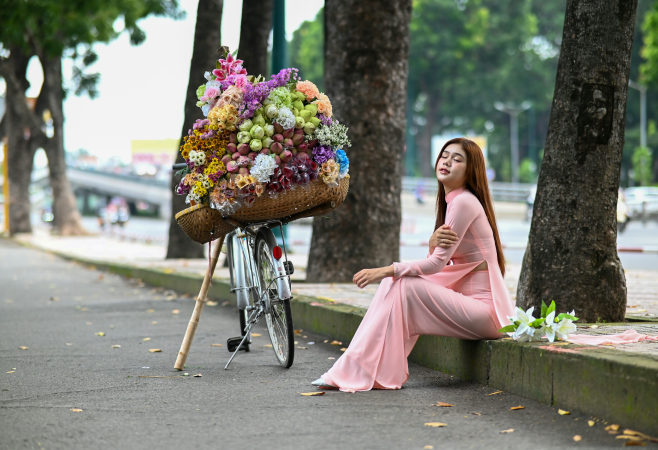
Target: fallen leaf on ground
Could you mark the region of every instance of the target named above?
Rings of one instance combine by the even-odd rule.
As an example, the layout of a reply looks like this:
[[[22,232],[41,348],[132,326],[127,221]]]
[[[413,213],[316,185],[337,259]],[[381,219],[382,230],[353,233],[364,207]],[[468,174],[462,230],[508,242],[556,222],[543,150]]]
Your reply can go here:
[[[430,450],[434,449],[434,446],[430,445],[427,445],[422,448],[425,450]]]
[[[70,343],[66,343],[67,346],[71,346],[74,344]]]
[[[160,349],[149,349],[149,352],[153,353],[162,352],[162,350]]]
[[[596,325],[593,325],[588,328],[592,329],[596,329],[600,326]]]
[[[148,313],[154,313],[155,311],[155,309],[149,309],[145,311]]]
[[[558,409],[558,414],[563,415],[569,415],[570,413],[569,411],[561,410],[563,409]]]
[[[618,431],[620,426],[617,424],[612,424],[605,427],[606,432],[607,431],[611,431],[610,430],[614,431]]]
[[[312,341],[311,342],[307,342],[308,345],[313,345],[316,343]]]
[[[516,410],[525,409],[525,407],[520,405],[519,406],[511,407],[510,410]]]
[[[12,371],[5,372],[8,374],[15,373],[15,370],[10,370]]]
[[[261,334],[257,333],[251,333],[251,336],[254,337],[261,337]]]
[[[341,346],[343,342],[335,340],[331,342],[330,341],[330,345]]]
[[[590,420],[587,422],[590,427],[595,425],[595,422],[592,420]]]
[[[328,359],[333,360],[335,360],[335,357],[328,357]]]
[[[229,301],[226,301],[222,302],[221,306],[227,306],[229,303]]]
[[[500,433],[511,433],[515,430],[512,428],[510,429],[500,431]]]
[[[179,314],[180,312],[179,310],[175,309],[176,310],[172,310],[172,314]]]
[[[301,334],[302,330],[303,331],[302,329],[297,329],[299,330],[294,330],[294,334],[298,335]]]
[[[301,393],[299,393],[303,396],[316,396],[325,395],[325,392],[323,391],[318,391],[320,392]]]
[[[222,344],[214,343],[216,344],[211,344],[211,347],[223,347],[223,344]]]
[[[55,296],[51,296],[50,299],[50,301],[59,301],[59,298]]]
[[[93,322],[88,321],[87,320],[86,325],[93,325]]]
[[[436,422],[431,422],[423,424],[426,426],[433,427],[444,427],[448,425],[446,423]]]
[[[342,348],[339,350],[343,352],[347,350],[347,348]]]
[[[308,349],[308,347],[305,347],[299,346],[296,348],[301,349]]]
[[[489,396],[491,395],[494,395],[499,394],[504,392],[502,391],[496,391],[494,392],[489,394],[485,394]]]
[[[121,348],[121,345],[112,345],[112,348]]]
[[[144,341],[149,341],[152,339],[149,337],[147,337],[142,340]]]
[[[23,350],[27,350],[29,348],[26,346],[20,346],[19,348]]]
[[[153,326],[154,325],[159,323],[156,321],[152,321]]]
[[[579,435],[575,435],[573,438],[574,441],[578,442],[582,440],[582,437]]]
[[[616,436],[616,439],[628,440],[633,441],[640,441],[644,440],[642,438],[638,436],[624,435],[618,435],[620,436]]]
[[[444,402],[440,402],[440,401],[435,404],[432,406],[447,407],[451,407],[455,406],[455,405]]]
[[[84,410],[77,408],[73,408],[71,409],[70,410],[70,411],[75,412],[81,412]]]
[[[96,335],[99,336],[105,336],[105,333],[103,332],[97,332]]]
[[[473,415],[481,416],[481,413],[473,412],[469,413]]]
[[[645,442],[637,441],[628,441],[626,442],[625,442],[624,446],[646,446],[646,444]]]
[[[202,374],[198,373],[198,374],[193,375],[193,377],[202,377]]]
[[[104,274],[100,274],[98,278],[98,280],[103,280],[104,278]]]
[[[266,344],[263,346],[267,347],[272,348],[272,345],[270,344]]]

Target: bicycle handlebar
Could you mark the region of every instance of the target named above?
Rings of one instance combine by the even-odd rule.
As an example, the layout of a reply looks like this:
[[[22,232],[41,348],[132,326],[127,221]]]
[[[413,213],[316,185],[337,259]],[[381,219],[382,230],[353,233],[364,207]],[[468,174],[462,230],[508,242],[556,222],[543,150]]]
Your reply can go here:
[[[172,169],[175,170],[185,169],[183,168],[187,167],[187,165],[186,163],[180,163],[172,165]]]

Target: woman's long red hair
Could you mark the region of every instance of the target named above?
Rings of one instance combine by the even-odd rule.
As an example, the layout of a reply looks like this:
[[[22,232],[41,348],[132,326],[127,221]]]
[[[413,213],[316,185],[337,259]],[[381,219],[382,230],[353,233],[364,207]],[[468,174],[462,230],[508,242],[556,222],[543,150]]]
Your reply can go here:
[[[476,196],[483,207],[489,223],[492,229],[496,247],[498,264],[502,273],[503,277],[505,273],[505,262],[496,222],[493,206],[487,179],[485,161],[483,153],[479,146],[474,142],[465,138],[454,138],[445,143],[440,152],[435,164],[435,173],[444,150],[451,144],[459,144],[466,153],[467,166],[466,167],[466,180],[465,187]],[[441,182],[438,182],[438,192],[436,204],[436,215],[435,230],[445,223],[447,204],[445,197],[445,189]]]

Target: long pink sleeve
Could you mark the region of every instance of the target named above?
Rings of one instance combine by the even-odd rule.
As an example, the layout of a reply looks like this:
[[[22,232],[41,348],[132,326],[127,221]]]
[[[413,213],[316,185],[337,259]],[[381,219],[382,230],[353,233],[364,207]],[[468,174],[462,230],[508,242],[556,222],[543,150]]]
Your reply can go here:
[[[483,212],[482,207],[476,197],[469,195],[459,195],[450,202],[447,207],[445,223],[458,235],[458,242],[454,245],[448,248],[436,247],[433,252],[427,259],[414,261],[406,263],[394,263],[394,274],[393,278],[396,280],[404,276],[411,276],[428,275],[440,272],[446,266],[461,243],[468,229],[481,212]]]

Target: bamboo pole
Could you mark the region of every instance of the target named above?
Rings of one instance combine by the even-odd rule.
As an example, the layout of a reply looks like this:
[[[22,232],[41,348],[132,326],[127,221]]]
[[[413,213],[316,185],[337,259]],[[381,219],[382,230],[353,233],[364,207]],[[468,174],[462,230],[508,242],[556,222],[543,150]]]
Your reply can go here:
[[[201,289],[196,300],[195,307],[184,337],[174,368],[180,371],[183,370],[199,321],[202,309],[206,301],[207,295],[218,259],[224,240],[225,236],[222,236],[212,250],[208,269],[205,275]]]
[[[3,141],[3,182],[4,214],[4,233],[9,234],[10,217],[9,216],[10,212],[10,208],[9,177],[9,158],[8,141],[6,137]]]

